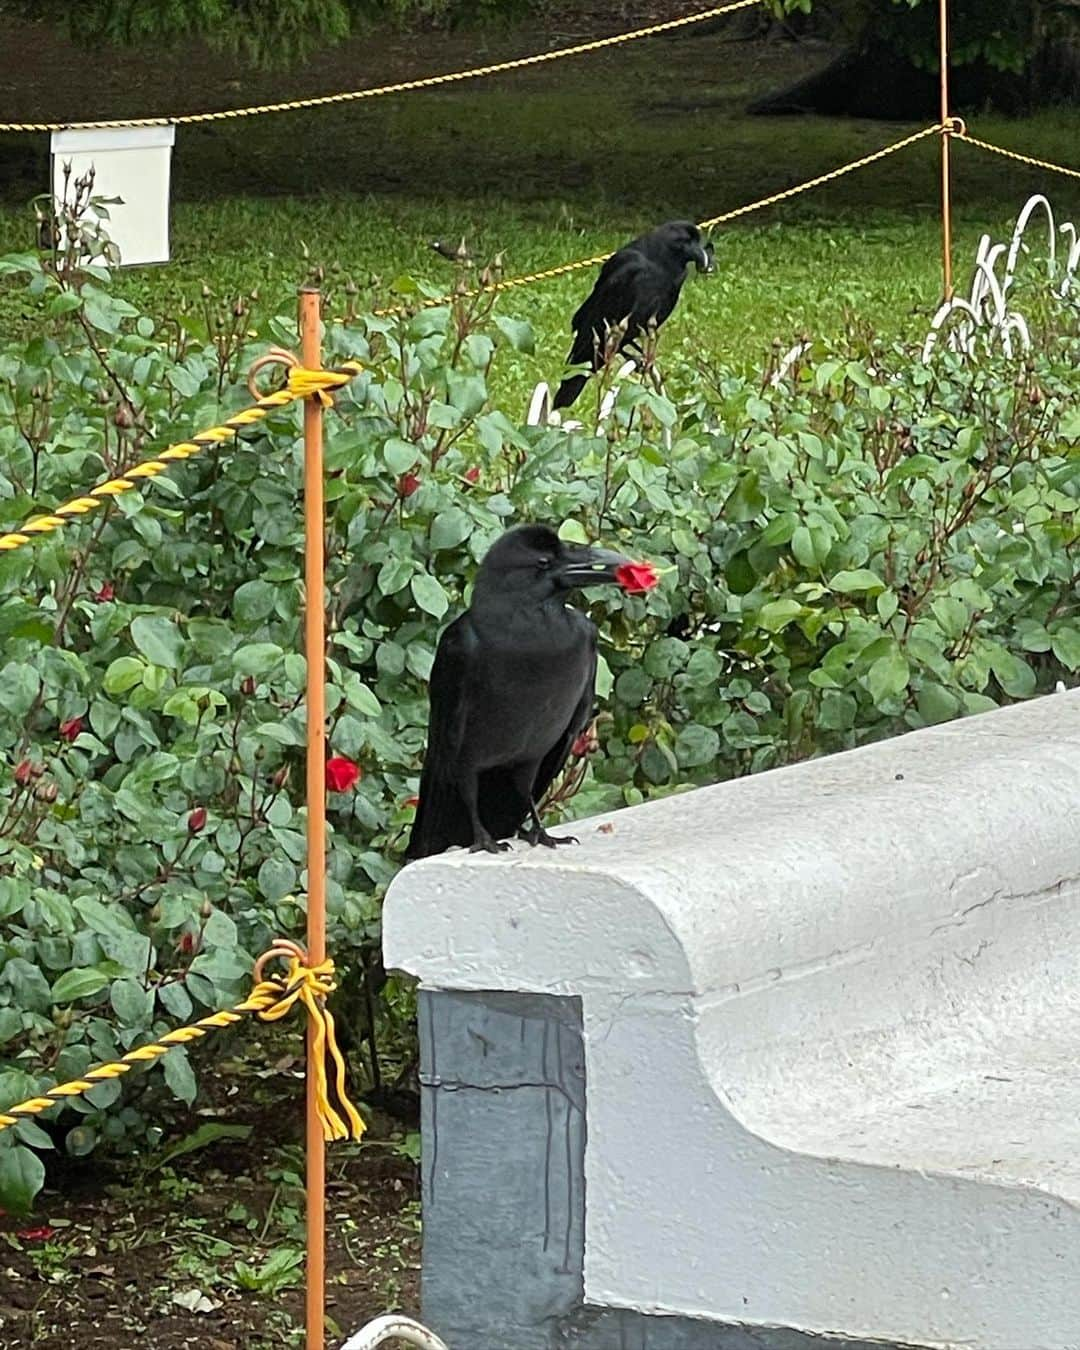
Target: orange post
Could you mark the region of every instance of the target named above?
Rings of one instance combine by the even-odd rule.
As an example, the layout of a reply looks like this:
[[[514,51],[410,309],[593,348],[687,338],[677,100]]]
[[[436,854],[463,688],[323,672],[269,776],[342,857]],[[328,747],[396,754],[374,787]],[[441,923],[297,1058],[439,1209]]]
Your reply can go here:
[[[952,263],[951,123],[949,79],[950,51],[948,0],[940,0],[940,118],[942,126],[941,142],[942,152],[942,211],[944,300],[952,300],[954,293]]]
[[[310,965],[322,962],[326,955],[325,877],[326,871],[326,810],[325,759],[326,713],[324,541],[323,406],[318,398],[307,398],[304,405],[305,626],[307,740],[306,765],[307,833],[307,950]],[[315,1028],[311,1024],[307,1036],[306,1115],[306,1350],[325,1350],[325,1144],[316,1102],[313,1064]],[[309,370],[321,369],[321,296],[317,287],[304,287],[299,294],[299,319],[302,364]]]

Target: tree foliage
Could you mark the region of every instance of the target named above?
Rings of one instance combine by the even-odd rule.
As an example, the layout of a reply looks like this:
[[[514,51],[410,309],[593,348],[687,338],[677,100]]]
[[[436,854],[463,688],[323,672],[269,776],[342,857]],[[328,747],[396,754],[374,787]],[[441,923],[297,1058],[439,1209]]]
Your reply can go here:
[[[146,45],[164,46],[196,38],[215,48],[241,53],[263,64],[285,64],[374,23],[395,24],[416,20],[484,19],[520,12],[528,7],[528,0],[273,0],[114,0],[87,0],[48,6],[44,15],[39,0],[0,0],[0,13],[59,24],[76,40],[87,45],[108,44],[123,47]]]

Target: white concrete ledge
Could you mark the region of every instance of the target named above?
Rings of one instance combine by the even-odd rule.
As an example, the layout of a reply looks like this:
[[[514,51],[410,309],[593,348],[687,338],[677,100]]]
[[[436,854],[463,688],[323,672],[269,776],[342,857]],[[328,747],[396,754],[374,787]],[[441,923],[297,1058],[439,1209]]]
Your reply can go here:
[[[586,1300],[591,1303],[830,1334],[992,1350],[1078,1350],[1080,1338],[1080,692],[1054,696],[863,749],[578,823],[581,848],[487,858],[456,852],[410,866],[393,882],[384,913],[386,962],[439,989],[520,991],[581,996],[587,1052]]]

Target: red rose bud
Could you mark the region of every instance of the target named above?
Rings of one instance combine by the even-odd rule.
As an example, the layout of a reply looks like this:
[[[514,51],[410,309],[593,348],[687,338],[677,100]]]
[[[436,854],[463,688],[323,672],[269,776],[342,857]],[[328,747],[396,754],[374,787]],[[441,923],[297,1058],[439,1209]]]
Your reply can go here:
[[[38,784],[34,792],[36,798],[48,804],[55,802],[58,796],[58,785],[54,782],[44,782]]]
[[[471,484],[475,484],[479,482],[480,476],[480,469],[476,466],[472,466],[465,472],[464,476],[465,480]]]
[[[615,579],[625,592],[632,594],[642,594],[652,589],[658,584],[659,577],[651,562],[631,562],[622,565],[615,570]]]
[[[176,946],[176,950],[183,954],[189,954],[193,952],[195,948],[195,940],[194,935],[190,932],[185,932],[181,934]]]
[[[59,730],[59,736],[64,740],[70,743],[75,741],[81,733],[83,728],[83,722],[81,717],[76,717],[67,720],[60,725]]]
[[[199,833],[205,826],[207,822],[207,810],[203,807],[199,807],[192,810],[189,815],[187,821],[187,828],[189,833],[193,835]]]
[[[405,808],[417,808],[419,805],[419,796],[410,796],[405,799],[401,805]]]
[[[399,497],[403,499],[410,497],[419,488],[421,479],[411,471],[405,473],[400,476],[397,482],[397,492]]]
[[[328,760],[326,764],[326,785],[329,791],[341,793],[351,790],[361,778],[361,769],[356,763],[347,757],[335,756]]]
[[[16,783],[20,785],[25,785],[33,778],[33,764],[28,760],[22,760],[16,767],[14,771],[14,778]]]
[[[290,777],[291,771],[291,766],[287,764],[280,767],[274,774],[271,780],[274,787],[279,790],[285,787]]]
[[[95,601],[102,603],[112,601],[115,596],[115,590],[112,582],[106,581],[94,596]]]
[[[244,677],[241,683],[240,690],[242,694],[249,697],[254,695],[256,691],[256,683],[253,676],[249,675]]]

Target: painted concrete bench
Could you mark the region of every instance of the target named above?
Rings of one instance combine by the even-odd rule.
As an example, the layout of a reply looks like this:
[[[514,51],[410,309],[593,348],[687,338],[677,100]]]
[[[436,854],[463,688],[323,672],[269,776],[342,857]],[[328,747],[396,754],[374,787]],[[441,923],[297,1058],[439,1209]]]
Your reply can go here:
[[[1080,692],[1073,692],[577,824],[581,847],[478,858],[460,850],[407,867],[393,883],[384,913],[386,963],[421,978],[425,1319],[453,1350],[641,1350],[808,1350],[830,1335],[841,1345],[965,1346],[986,1350],[1077,1350],[1080,1338]]]

